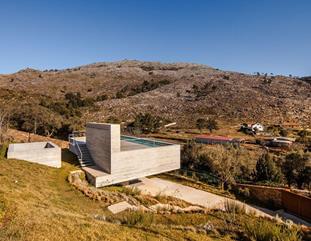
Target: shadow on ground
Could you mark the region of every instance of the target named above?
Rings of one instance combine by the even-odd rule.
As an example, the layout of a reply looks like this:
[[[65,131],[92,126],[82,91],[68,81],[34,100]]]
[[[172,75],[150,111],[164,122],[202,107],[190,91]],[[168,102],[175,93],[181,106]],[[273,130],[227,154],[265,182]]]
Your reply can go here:
[[[68,148],[62,148],[61,154],[61,158],[62,162],[65,162],[75,166],[79,166],[79,162],[76,155],[75,155],[71,152],[70,152]]]

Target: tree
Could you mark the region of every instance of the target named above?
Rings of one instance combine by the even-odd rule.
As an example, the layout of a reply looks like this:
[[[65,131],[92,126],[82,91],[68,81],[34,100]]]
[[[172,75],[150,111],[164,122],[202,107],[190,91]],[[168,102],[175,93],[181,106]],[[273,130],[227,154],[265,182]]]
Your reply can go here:
[[[3,137],[6,123],[8,120],[8,110],[2,107],[1,106],[0,113],[0,144],[3,140]]]
[[[181,155],[182,165],[186,167],[186,168],[193,169],[198,161],[199,157],[199,153],[201,149],[201,146],[194,141],[190,141],[182,147]]]
[[[13,125],[17,128],[21,130],[26,131],[30,133],[36,133],[42,135],[52,136],[56,131],[62,127],[62,120],[60,116],[49,110],[45,108],[36,106],[32,106],[26,105],[28,106],[21,106],[20,108],[16,109],[11,118]]]
[[[225,147],[222,145],[217,145],[214,149],[207,153],[206,153],[210,168],[212,171],[218,178],[220,182],[221,188],[224,189],[225,184],[229,184],[234,183],[240,169],[240,150],[233,147],[234,146]]]
[[[296,180],[298,188],[302,189],[305,186],[309,188],[307,189],[310,189],[311,181],[311,168],[310,166],[306,166],[303,170],[299,172]]]
[[[216,120],[212,118],[209,118],[207,121],[206,128],[207,126],[207,130],[208,128],[211,133],[213,130],[217,130],[218,128],[218,124]]]
[[[280,180],[280,172],[275,163],[272,156],[268,153],[263,154],[258,160],[256,164],[255,175],[256,181],[266,181],[279,182]]]
[[[282,166],[282,171],[289,187],[291,187],[291,185],[296,183],[297,185],[301,187],[304,181],[304,179],[302,173],[303,173],[305,168],[306,168],[306,164],[308,160],[307,156],[304,153],[300,152],[293,152],[287,155],[286,154],[285,160]]]
[[[197,119],[196,124],[196,126],[200,131],[202,134],[202,129],[206,128],[207,126],[207,120],[202,118],[198,118],[200,119]]]
[[[286,129],[282,128],[280,131],[280,135],[284,137],[287,137],[288,135],[288,131]]]
[[[135,131],[139,131],[147,134],[148,133],[154,133],[158,132],[161,126],[161,120],[158,116],[154,116],[149,113],[147,113],[143,114],[141,113],[136,116],[134,121],[129,125],[128,126],[129,129],[133,129]]]

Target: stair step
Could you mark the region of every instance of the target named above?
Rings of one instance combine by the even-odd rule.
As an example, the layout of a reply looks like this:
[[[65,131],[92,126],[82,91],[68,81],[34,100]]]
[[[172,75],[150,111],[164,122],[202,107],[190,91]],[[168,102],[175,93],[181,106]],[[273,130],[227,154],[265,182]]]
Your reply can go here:
[[[95,164],[86,145],[87,144],[83,144],[79,143],[77,149],[78,157],[81,168],[82,167],[95,165]]]

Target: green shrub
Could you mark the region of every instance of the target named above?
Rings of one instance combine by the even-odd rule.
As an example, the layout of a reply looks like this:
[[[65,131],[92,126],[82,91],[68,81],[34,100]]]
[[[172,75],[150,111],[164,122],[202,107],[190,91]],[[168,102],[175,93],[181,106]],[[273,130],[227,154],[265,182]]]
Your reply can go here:
[[[0,157],[3,158],[5,157],[8,147],[8,144],[6,143],[4,143],[0,145]]]
[[[150,226],[153,222],[154,221],[154,217],[153,215],[149,213],[137,212],[132,212],[128,211],[130,212],[125,212],[120,218],[120,220],[121,224],[126,225],[133,226],[137,225],[141,225],[146,227]]]
[[[248,239],[248,240],[255,241],[297,241],[301,240],[301,238],[298,230],[294,227],[288,227],[285,225],[277,224],[273,224],[269,221],[265,220],[255,220],[251,222],[249,221],[244,224],[245,232],[245,234]]]
[[[263,181],[280,182],[281,178],[281,172],[280,170],[275,163],[275,162],[272,155],[268,153],[264,153],[257,161],[255,171],[255,175],[256,181]]]
[[[122,191],[124,193],[128,195],[133,196],[140,195],[141,193],[141,192],[138,188],[134,187],[130,188],[128,187],[124,187]]]
[[[162,122],[161,118],[157,116],[153,116],[152,114],[148,113],[142,114],[144,113],[138,113],[140,114],[136,115],[135,120],[127,126],[129,131],[140,132],[147,134],[150,133],[157,133],[159,130],[161,126]]]
[[[4,203],[0,200],[0,228],[1,226],[1,222],[3,218],[5,209]]]

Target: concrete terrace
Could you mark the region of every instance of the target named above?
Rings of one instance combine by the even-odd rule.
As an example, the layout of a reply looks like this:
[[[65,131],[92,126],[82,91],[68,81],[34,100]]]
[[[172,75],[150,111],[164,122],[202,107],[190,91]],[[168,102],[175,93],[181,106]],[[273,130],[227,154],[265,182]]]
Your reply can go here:
[[[143,149],[148,148],[148,146],[142,144],[136,143],[131,142],[124,140],[121,139],[121,151],[128,151],[132,150]],[[83,137],[73,137],[73,139],[81,143],[85,143],[86,145],[86,138],[85,136]]]

